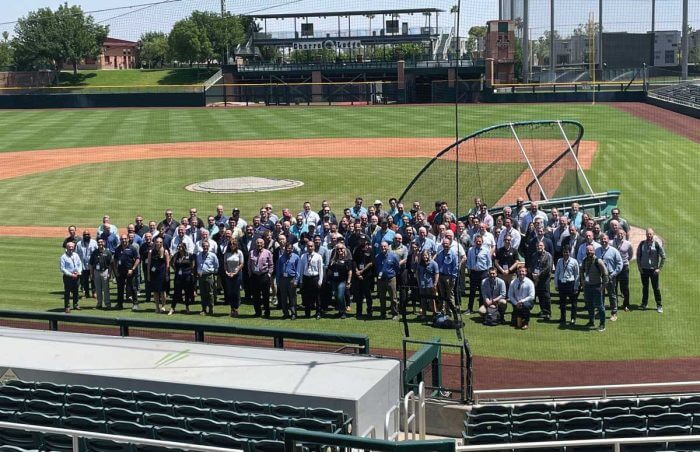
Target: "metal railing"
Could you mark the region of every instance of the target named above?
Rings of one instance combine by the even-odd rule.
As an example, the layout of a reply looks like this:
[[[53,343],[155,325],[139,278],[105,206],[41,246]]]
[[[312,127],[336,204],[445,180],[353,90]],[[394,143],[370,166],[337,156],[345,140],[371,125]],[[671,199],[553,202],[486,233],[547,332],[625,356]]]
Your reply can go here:
[[[350,348],[354,349],[359,354],[369,354],[369,339],[368,335],[352,334],[328,333],[300,330],[273,328],[251,327],[235,325],[223,325],[192,322],[160,321],[120,318],[70,315],[59,313],[8,311],[1,310],[0,319],[17,319],[25,321],[48,321],[50,330],[58,332],[60,323],[73,324],[82,324],[102,327],[109,326],[118,327],[120,336],[127,338],[130,334],[130,328],[143,328],[170,331],[175,330],[193,332],[194,342],[205,342],[205,333],[213,333],[244,336],[262,337],[272,339],[272,347],[277,348],[285,348],[285,340],[291,340],[340,344],[338,351]]]
[[[477,451],[491,451],[514,450],[540,449],[545,448],[549,450],[566,447],[606,446],[610,446],[615,452],[620,452],[622,445],[634,445],[654,443],[671,443],[700,442],[700,435],[677,435],[675,436],[641,437],[635,438],[617,438],[582,440],[550,441],[533,442],[511,443],[465,446],[457,446],[455,450],[460,452]]]
[[[700,109],[700,104],[696,102],[692,102],[680,99],[672,96],[654,93],[652,92],[648,92],[648,97],[675,104],[697,109]]]
[[[72,452],[80,452],[80,438],[104,440],[130,444],[164,447],[182,449],[190,451],[207,452],[232,452],[243,451],[240,449],[234,449],[168,441],[148,439],[144,438],[116,435],[61,428],[4,422],[0,422],[0,428],[50,434],[63,435],[71,437],[72,441]]]
[[[302,444],[306,446],[313,444],[323,445],[325,451],[325,447],[349,448],[354,450],[397,452],[455,452],[456,441],[452,439],[441,440],[407,441],[399,442],[358,437],[354,436],[317,432],[313,432],[295,428],[287,428],[285,431],[285,451],[295,451],[297,446]]]
[[[607,385],[573,386],[530,388],[488,389],[474,391],[475,399],[475,403],[479,404],[479,400],[485,394],[497,395],[510,394],[539,394],[546,393],[548,398],[555,398],[550,394],[578,393],[598,392],[601,398],[606,398],[610,395],[611,391],[619,391],[614,394],[627,394],[640,395],[640,393],[632,392],[618,392],[621,390],[678,388],[696,387],[700,388],[700,381],[671,382],[623,384]],[[499,402],[498,398],[487,398],[491,402]],[[502,401],[506,399],[500,399]]]

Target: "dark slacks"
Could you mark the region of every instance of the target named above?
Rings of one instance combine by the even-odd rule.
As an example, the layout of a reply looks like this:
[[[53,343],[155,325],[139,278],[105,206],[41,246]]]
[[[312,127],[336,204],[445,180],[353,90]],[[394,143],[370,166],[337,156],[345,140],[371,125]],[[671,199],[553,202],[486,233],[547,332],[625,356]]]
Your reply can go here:
[[[373,277],[366,276],[361,279],[357,277],[353,277],[352,284],[352,289],[354,302],[356,305],[356,314],[359,316],[363,315],[363,305],[366,304],[367,310],[366,309],[367,315],[371,316],[373,309],[372,303],[373,303],[372,297]]]
[[[566,314],[567,306],[570,306],[571,315],[571,319],[575,321],[577,314],[577,291],[575,287],[575,283],[573,282],[559,282],[558,284],[560,316],[560,321],[566,320]]]
[[[174,279],[174,290],[172,298],[171,309],[175,310],[178,303],[183,303],[188,307],[192,304],[194,304],[194,280],[192,276],[179,277],[177,275]]]
[[[120,307],[124,301],[124,296],[126,291],[126,297],[132,301],[134,305],[138,304],[135,272],[128,276],[128,269],[124,269],[118,268],[117,275],[117,303]]]
[[[200,275],[198,279],[200,299],[201,299],[202,312],[213,313],[213,309],[214,293],[216,289],[214,281],[214,274],[209,274],[207,275]]]
[[[629,265],[625,265],[620,273],[616,276],[616,291],[620,293],[623,299],[622,308],[629,308],[630,302],[629,279]]]
[[[306,316],[310,318],[311,311],[315,310],[317,315],[321,315],[321,307],[319,301],[319,293],[318,276],[302,276],[302,301],[305,311]]]
[[[297,304],[297,296],[295,282],[295,277],[280,277],[278,284],[278,296],[279,306],[282,310],[284,316],[292,315],[296,316]]]
[[[468,311],[474,311],[474,302],[476,298],[477,290],[479,293],[479,297],[481,294],[481,283],[486,276],[487,272],[486,270],[471,270],[469,274],[469,278],[470,284],[469,292]]]
[[[94,282],[92,280],[91,270],[84,269],[80,276],[80,282],[81,288],[85,296],[85,298],[89,298],[95,290],[94,286]]]
[[[252,300],[256,316],[262,315],[264,309],[264,316],[270,316],[270,292],[271,282],[270,275],[266,273],[258,274],[253,273],[248,276],[250,276],[249,283],[250,284]]]
[[[535,286],[535,294],[539,302],[540,306],[540,311],[543,316],[551,316],[551,304],[550,281],[550,275],[540,275]]]
[[[649,291],[649,285],[650,281],[653,290],[655,301],[658,306],[662,306],[662,299],[660,290],[659,285],[659,276],[654,269],[641,269],[642,294],[641,306],[646,307],[648,303]]]
[[[78,284],[79,280],[70,276],[63,274],[64,298],[64,308],[70,308],[69,302],[71,298],[72,300],[74,308],[78,306],[79,290]]]
[[[230,277],[225,275],[220,277],[223,284],[225,301],[229,305],[231,309],[239,309],[241,299],[240,294],[240,289],[242,277],[240,273],[233,277]]]

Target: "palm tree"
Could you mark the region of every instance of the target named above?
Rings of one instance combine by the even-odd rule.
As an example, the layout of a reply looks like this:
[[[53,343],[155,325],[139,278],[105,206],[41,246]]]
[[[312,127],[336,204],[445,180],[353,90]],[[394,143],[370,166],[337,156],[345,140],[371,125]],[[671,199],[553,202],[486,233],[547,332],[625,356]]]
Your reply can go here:
[[[4,42],[7,42],[9,39],[9,33],[7,31],[3,31],[2,35]]]

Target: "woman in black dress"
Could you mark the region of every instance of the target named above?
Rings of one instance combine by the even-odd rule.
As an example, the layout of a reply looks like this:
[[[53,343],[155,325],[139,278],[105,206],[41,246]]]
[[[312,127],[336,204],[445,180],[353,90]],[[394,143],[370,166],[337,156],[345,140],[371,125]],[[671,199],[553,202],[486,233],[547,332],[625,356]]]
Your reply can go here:
[[[170,255],[163,245],[163,238],[157,237],[154,242],[154,246],[148,253],[147,263],[149,282],[149,286],[155,302],[155,313],[166,312],[165,303],[166,305],[166,274],[169,268],[170,262]]]
[[[173,256],[171,260],[171,265],[174,271],[174,292],[171,307],[168,315],[172,315],[175,311],[178,302],[183,302],[184,297],[185,308],[185,312],[189,314],[189,305],[194,303],[194,281],[193,277],[195,264],[194,256],[188,253],[186,243],[180,243],[177,248],[177,252]]]

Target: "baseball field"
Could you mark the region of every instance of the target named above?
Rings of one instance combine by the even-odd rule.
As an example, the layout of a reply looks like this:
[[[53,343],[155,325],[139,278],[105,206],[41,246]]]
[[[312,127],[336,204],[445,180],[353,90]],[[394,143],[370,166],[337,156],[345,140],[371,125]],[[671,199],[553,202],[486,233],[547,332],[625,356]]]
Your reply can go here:
[[[137,215],[160,222],[165,208],[172,208],[178,218],[192,206],[202,214],[213,213],[216,204],[240,208],[244,219],[252,217],[263,202],[271,202],[276,212],[287,206],[296,213],[307,199],[316,211],[325,198],[338,214],[359,194],[367,201],[398,196],[427,160],[454,140],[454,106],[393,106],[389,107],[337,107],[198,109],[145,109],[0,111],[0,149],[4,157],[0,166],[0,197],[4,212],[0,217],[0,309],[62,312],[62,286],[58,265],[65,228],[71,224],[94,231],[104,214],[111,215],[113,223],[123,229]],[[642,290],[636,269],[631,270],[632,311],[626,312],[602,334],[586,329],[536,321],[528,332],[504,327],[488,328],[468,320],[465,332],[478,357],[534,361],[614,361],[679,358],[700,362],[700,305],[697,300],[700,284],[694,273],[698,261],[693,223],[700,217],[700,182],[695,173],[700,141],[691,135],[700,129],[700,122],[644,105],[531,104],[527,105],[471,105],[459,107],[459,126],[462,136],[491,125],[520,120],[569,119],[581,122],[587,131],[583,139],[596,144],[587,174],[595,190],[619,189],[621,214],[635,227],[653,227],[664,240],[668,260],[661,277],[665,313],[637,310]],[[249,318],[253,308],[244,306],[242,318],[230,319],[222,306],[214,317],[176,315],[174,319],[368,334],[375,348],[400,349],[403,330],[398,322],[325,319],[282,321],[278,312],[269,320]],[[184,187],[195,182],[234,176],[255,176],[301,180],[304,186],[290,190],[229,195],[186,192]],[[454,331],[433,329],[411,321],[411,338],[424,339],[439,336],[446,342],[455,342]],[[156,313],[97,311],[92,301],[84,301],[82,315],[156,317]],[[498,178],[489,178],[490,164],[479,166],[485,192],[502,190]],[[464,194],[464,206],[471,204],[472,194]],[[424,199],[422,205],[428,207],[433,199]]]

